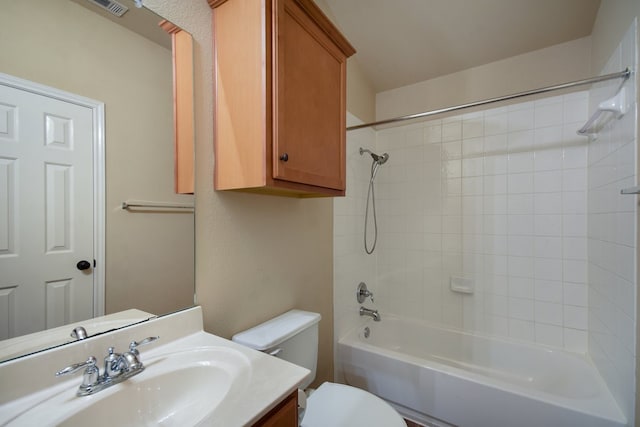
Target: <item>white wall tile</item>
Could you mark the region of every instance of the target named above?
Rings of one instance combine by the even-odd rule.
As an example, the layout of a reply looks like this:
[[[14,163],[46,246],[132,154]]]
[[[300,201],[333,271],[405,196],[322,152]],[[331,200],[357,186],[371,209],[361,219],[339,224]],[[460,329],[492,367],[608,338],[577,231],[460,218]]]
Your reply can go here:
[[[534,251],[533,238],[529,236],[508,236],[508,242],[509,254],[513,256],[532,257]]]
[[[535,333],[534,322],[517,319],[509,319],[508,323],[509,331],[509,336],[515,339],[527,341],[535,341]]]
[[[564,336],[564,348],[567,350],[576,352],[581,353],[587,353],[588,349],[588,335],[586,331],[567,328],[563,328]]]
[[[574,329],[587,330],[587,309],[584,307],[579,307],[575,306],[565,305],[564,308],[564,326],[570,328]]]
[[[484,222],[483,227],[484,233],[488,235],[506,235],[508,231],[507,220],[507,215],[486,215],[486,214],[482,216]]]
[[[566,169],[579,168],[583,168],[587,167],[587,146],[584,142],[582,145],[563,147],[563,167]]]
[[[534,215],[522,214],[520,215],[508,215],[507,220],[508,234],[513,235],[525,235],[529,236],[534,234]]]
[[[470,138],[474,138],[483,136],[484,132],[484,119],[481,111],[480,114],[475,117],[463,120],[462,125],[462,137],[465,139]]]
[[[549,302],[537,301],[535,303],[535,319],[536,323],[542,323],[560,326],[564,325],[563,324],[563,308],[562,304]]]
[[[513,111],[509,111],[508,116],[508,132],[515,132],[534,128],[534,110],[529,108],[521,110]]]
[[[442,141],[444,142],[460,140],[462,139],[462,124],[460,120],[456,120],[450,121],[442,124]]]
[[[433,144],[442,142],[442,125],[439,123],[431,123],[424,127],[424,140],[425,144]]]
[[[563,211],[563,194],[558,192],[553,193],[539,193],[535,194],[535,211],[534,209],[535,214],[540,215],[561,214]]]
[[[522,298],[511,298],[511,296],[508,300],[509,308],[509,316],[510,318],[528,321],[534,321],[534,300],[530,299]]]
[[[547,258],[560,259],[563,255],[563,251],[562,238],[555,236],[536,236],[534,243],[534,256],[540,258]]]
[[[442,143],[441,148],[442,146],[441,153],[443,159],[459,159],[462,155],[462,144],[460,140],[454,140],[452,141],[446,141]]]
[[[509,256],[508,259],[509,276],[517,277],[532,278],[534,277],[534,259],[530,257]]]
[[[485,175],[489,175],[506,174],[508,170],[508,159],[507,154],[492,154],[492,155],[484,157],[484,171]]]
[[[461,182],[462,188],[462,195],[478,195],[482,196],[483,192],[483,176],[473,176],[471,177],[463,177]]]
[[[485,175],[483,182],[483,192],[485,195],[502,194],[507,194],[507,177],[506,173],[501,175]]]
[[[563,240],[563,258],[567,259],[580,260],[585,260],[587,256],[587,239],[583,237],[565,237]]]
[[[558,326],[541,323],[535,323],[535,336],[536,342],[547,345],[559,347],[563,347],[563,328]]]
[[[563,227],[563,216],[558,214],[554,215],[550,214],[540,214],[534,216],[534,234],[538,236],[558,236],[562,235]]]
[[[586,169],[566,169],[562,171],[562,191],[582,191],[586,190]]]
[[[547,280],[535,279],[534,282],[534,287],[535,297],[536,301],[546,302],[557,303],[559,304],[563,302],[563,282],[559,281],[551,281]]]
[[[495,114],[490,114],[487,112],[485,112],[484,123],[484,135],[506,134],[508,130],[508,117],[506,112]]]
[[[563,263],[564,276],[564,280],[568,282],[575,283],[586,283],[586,261],[582,260],[571,260],[565,259]]]
[[[583,122],[587,120],[588,116],[588,103],[583,99],[577,99],[565,98],[563,108],[564,123]]]
[[[563,180],[562,177],[562,171],[558,170],[554,170],[550,171],[543,171],[535,172],[534,177],[534,191],[537,193],[558,192],[562,191]]]
[[[565,236],[582,237],[586,236],[587,230],[587,215],[583,214],[571,214],[562,216],[563,232],[564,237]]]
[[[516,277],[510,277],[508,280],[508,288],[510,297],[521,298],[534,299],[534,281],[532,278]]]
[[[562,125],[558,126],[554,126],[537,128],[534,131],[534,144],[536,151],[545,150],[562,147],[563,143]]]
[[[534,167],[536,171],[557,170],[562,169],[563,165],[563,152],[562,148],[551,148],[549,149],[540,150],[535,152],[535,163]]]
[[[574,306],[587,307],[588,303],[588,289],[586,284],[568,283],[564,283],[563,290],[563,297],[564,303],[570,305]]]
[[[510,194],[527,193],[533,193],[533,175],[530,173],[513,173],[509,175],[508,182],[508,191]]]
[[[530,214],[533,210],[534,198],[532,194],[510,194],[508,197],[508,214],[513,215],[521,215]]]
[[[561,259],[541,258],[535,258],[535,278],[539,280],[559,281],[563,280],[563,263]]]
[[[510,153],[508,157],[508,170],[510,174],[515,174],[525,172],[530,172],[534,170],[534,156],[533,152],[518,152],[516,153]]]
[[[556,99],[559,102],[542,105],[536,105],[534,112],[534,118],[535,128],[541,128],[563,124],[563,104],[561,99]]]
[[[484,196],[483,200],[483,204],[484,214],[492,215],[503,215],[507,214],[508,208],[508,199],[506,195],[494,195],[492,196]]]

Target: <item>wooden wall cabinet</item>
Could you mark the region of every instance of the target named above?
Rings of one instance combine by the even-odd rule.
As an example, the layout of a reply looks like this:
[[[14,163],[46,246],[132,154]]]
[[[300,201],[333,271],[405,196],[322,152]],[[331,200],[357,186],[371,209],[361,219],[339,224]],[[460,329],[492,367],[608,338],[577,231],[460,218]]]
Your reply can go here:
[[[346,59],[356,51],[311,0],[207,0],[213,9],[215,96],[215,189],[246,191],[298,197],[344,196],[346,180],[345,140],[346,136]]]
[[[167,20],[163,20],[159,24],[165,31],[171,35],[172,43],[173,87],[174,131],[174,189],[177,194],[194,194],[194,111],[193,68],[193,41],[191,35]]]

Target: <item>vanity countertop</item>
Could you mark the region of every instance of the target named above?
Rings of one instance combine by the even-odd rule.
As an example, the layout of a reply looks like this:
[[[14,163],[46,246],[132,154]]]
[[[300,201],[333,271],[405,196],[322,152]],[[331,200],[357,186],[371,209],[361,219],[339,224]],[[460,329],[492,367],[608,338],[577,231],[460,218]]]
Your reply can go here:
[[[11,425],[26,413],[37,414],[39,405],[45,408],[63,406],[62,415],[57,417],[53,414],[38,420],[38,425],[57,425],[66,420],[70,411],[79,411],[94,399],[98,404],[102,398],[119,392],[119,387],[127,387],[127,381],[143,381],[151,376],[165,360],[171,360],[174,354],[183,355],[214,350],[229,353],[242,367],[242,373],[223,397],[215,397],[221,402],[205,418],[198,421],[198,425],[231,427],[252,425],[295,390],[309,374],[308,370],[266,354],[258,352],[223,338],[204,332],[202,326],[202,313],[200,307],[195,307],[95,337],[0,364],[0,425]],[[132,378],[94,395],[85,397],[74,397],[82,376],[80,373],[67,378],[55,378],[54,373],[66,366],[85,360],[91,355],[101,360],[109,346],[115,346],[117,351],[126,349],[130,341],[156,335],[160,336],[160,341],[140,349],[140,357],[143,363],[148,362],[146,370]],[[198,364],[207,366],[208,362],[198,359]],[[112,420],[103,420],[110,425]]]

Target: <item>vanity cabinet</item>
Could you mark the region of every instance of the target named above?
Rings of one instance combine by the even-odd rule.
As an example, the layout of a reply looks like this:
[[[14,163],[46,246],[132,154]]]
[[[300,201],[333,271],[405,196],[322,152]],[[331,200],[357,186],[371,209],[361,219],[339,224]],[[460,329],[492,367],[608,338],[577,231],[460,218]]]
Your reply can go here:
[[[256,423],[255,422],[254,427],[298,427],[297,391],[296,390],[286,398]]]
[[[215,169],[214,184],[216,190],[233,190],[299,197],[344,196],[346,179],[345,147],[346,131],[346,59],[356,51],[311,0],[208,0],[213,12],[215,96]]]

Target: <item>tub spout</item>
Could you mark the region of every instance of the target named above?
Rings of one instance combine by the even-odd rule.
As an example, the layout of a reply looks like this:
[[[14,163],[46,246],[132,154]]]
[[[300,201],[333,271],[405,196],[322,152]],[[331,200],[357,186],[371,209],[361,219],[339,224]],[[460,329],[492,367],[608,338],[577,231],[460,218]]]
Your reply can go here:
[[[378,311],[379,310],[374,310],[366,308],[362,306],[361,305],[359,312],[360,316],[369,316],[371,317],[377,322],[381,320],[381,317]]]

